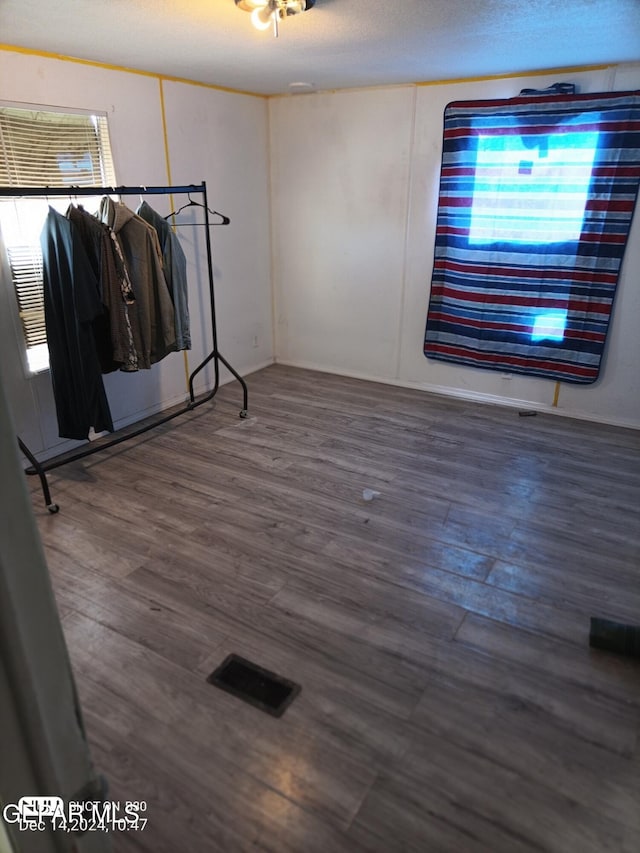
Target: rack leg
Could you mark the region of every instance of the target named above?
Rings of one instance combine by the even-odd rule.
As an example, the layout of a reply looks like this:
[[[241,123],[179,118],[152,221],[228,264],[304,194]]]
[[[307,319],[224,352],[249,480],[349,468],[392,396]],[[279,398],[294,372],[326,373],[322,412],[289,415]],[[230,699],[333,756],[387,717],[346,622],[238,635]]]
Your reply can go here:
[[[218,360],[222,362],[236,379],[238,380],[242,387],[243,391],[243,407],[239,414],[240,418],[248,418],[248,389],[245,381],[226,360],[218,351]]]
[[[189,378],[190,407],[193,408],[213,398],[218,390],[219,379],[218,362],[222,362],[237,381],[241,384],[243,391],[243,407],[239,414],[241,418],[248,418],[248,390],[246,382],[242,377],[217,350],[214,350],[194,369]],[[213,359],[215,367],[215,383],[214,387],[204,398],[197,402],[195,401],[194,384],[195,376]]]
[[[216,350],[212,350],[209,354],[192,372],[189,378],[189,393],[192,406],[195,402],[194,381],[197,374],[210,362],[214,359],[215,369],[215,377],[216,379],[214,387],[205,397],[205,401],[212,398],[217,393],[219,374],[217,367],[217,359],[220,357]]]
[[[21,451],[31,463],[32,470],[27,469],[27,474],[35,474],[39,477],[44,500],[48,510],[52,513],[57,513],[60,507],[52,501],[47,478],[44,470],[41,465],[21,439],[17,437],[18,443]]]

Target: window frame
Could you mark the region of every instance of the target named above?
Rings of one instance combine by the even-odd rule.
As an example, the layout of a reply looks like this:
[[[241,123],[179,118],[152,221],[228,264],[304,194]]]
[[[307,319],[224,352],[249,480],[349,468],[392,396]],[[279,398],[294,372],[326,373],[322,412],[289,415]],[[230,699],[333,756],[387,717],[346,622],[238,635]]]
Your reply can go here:
[[[87,135],[89,142],[88,153],[96,156],[90,160],[91,170],[84,176],[78,169],[69,171],[69,180],[65,180],[61,156],[73,149],[64,149],[64,142],[73,144],[73,130],[62,140],[59,149],[54,148],[58,165],[57,171],[50,167],[32,175],[30,163],[22,170],[20,162],[14,166],[20,155],[29,154],[21,138],[14,138],[14,147],[3,146],[3,128],[0,126],[0,180],[3,188],[18,187],[70,187],[69,199],[42,199],[11,197],[0,198],[4,216],[13,218],[11,239],[3,235],[4,258],[3,267],[8,275],[16,306],[17,339],[21,344],[22,360],[27,379],[49,370],[48,352],[42,350],[46,343],[42,270],[42,254],[39,241],[33,233],[24,237],[26,229],[19,222],[20,216],[41,218],[43,225],[48,204],[63,213],[73,195],[72,186],[116,186],[115,168],[106,111],[11,102],[0,100],[0,123],[7,113],[9,124],[13,113],[23,113],[27,124],[32,113],[32,127],[25,130],[25,138],[33,138],[36,143],[38,115],[43,116],[42,127],[48,122],[55,126],[55,115],[61,116],[60,125],[64,125],[64,119],[75,116],[87,118],[89,122],[78,122],[78,133]],[[9,213],[6,203],[13,204],[15,215]],[[18,129],[14,136],[19,137],[22,129]],[[69,127],[73,128],[74,122],[69,121]],[[85,198],[85,203],[91,203],[91,199]],[[11,131],[4,127],[5,135]]]

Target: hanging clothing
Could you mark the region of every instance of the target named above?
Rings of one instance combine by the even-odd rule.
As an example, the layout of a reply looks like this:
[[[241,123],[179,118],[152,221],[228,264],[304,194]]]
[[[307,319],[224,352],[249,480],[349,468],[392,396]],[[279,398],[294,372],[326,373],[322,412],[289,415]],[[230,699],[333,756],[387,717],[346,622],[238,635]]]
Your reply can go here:
[[[147,369],[170,353],[176,351],[176,337],[173,305],[163,270],[162,255],[156,230],[122,203],[105,196],[100,203],[99,219],[112,228],[124,256],[135,298],[135,310],[129,313],[138,359],[138,367]]]
[[[107,373],[117,369],[118,365],[114,360],[111,342],[109,315],[101,293],[100,256],[101,252],[99,232],[95,232],[88,224],[83,221],[81,213],[71,207],[67,210],[66,217],[74,223],[73,239],[79,239],[85,251],[87,259],[91,266],[97,284],[102,306],[102,310],[94,319],[91,324],[98,357],[102,373]],[[96,225],[101,228],[101,224],[96,221]]]
[[[130,372],[137,370],[137,357],[129,317],[129,306],[135,301],[124,262],[116,254],[117,243],[111,236],[111,229],[80,207],[69,206],[67,217],[76,225],[76,232],[84,247],[99,284],[100,294],[104,310],[99,327],[94,322],[94,332],[103,374],[118,369]]]
[[[91,428],[98,432],[114,429],[102,378],[101,366],[92,324],[104,315],[98,279],[73,223],[50,207],[40,238],[43,258],[43,276],[45,320],[50,361],[50,369],[60,437],[72,439],[87,439]]]
[[[156,230],[162,252],[164,273],[173,303],[176,335],[176,350],[191,350],[190,323],[188,305],[188,294],[186,265],[186,258],[178,237],[167,221],[154,210],[146,201],[142,201],[138,208],[136,213]]]

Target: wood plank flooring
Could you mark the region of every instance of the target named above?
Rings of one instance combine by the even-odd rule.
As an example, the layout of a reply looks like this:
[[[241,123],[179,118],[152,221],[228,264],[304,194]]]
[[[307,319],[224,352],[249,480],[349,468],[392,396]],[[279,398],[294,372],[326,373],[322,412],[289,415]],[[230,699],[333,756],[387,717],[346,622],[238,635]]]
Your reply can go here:
[[[115,853],[239,853],[255,849],[275,853],[476,853],[640,851],[640,662],[588,649],[590,615],[640,624],[640,433],[546,415],[522,418],[515,411],[275,365],[249,377],[250,419],[239,421],[240,395],[236,383],[222,388],[214,402],[139,439],[50,473],[52,493],[62,510],[54,517],[45,511],[35,478],[29,484],[70,651],[95,762],[110,781],[110,799],[148,801],[146,830],[113,835]],[[279,720],[207,684],[206,676],[232,651],[301,684],[303,691]],[[364,501],[364,489],[380,493]]]

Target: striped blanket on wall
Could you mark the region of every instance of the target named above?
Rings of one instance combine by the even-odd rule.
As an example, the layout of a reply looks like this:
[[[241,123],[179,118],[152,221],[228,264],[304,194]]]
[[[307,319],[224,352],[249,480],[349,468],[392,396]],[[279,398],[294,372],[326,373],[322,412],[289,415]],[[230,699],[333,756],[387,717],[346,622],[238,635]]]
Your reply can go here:
[[[455,102],[446,107],[434,265],[424,347],[426,357],[471,366],[580,383],[593,383],[598,377],[620,270],[640,181],[640,91],[588,95],[536,93],[507,100]]]

